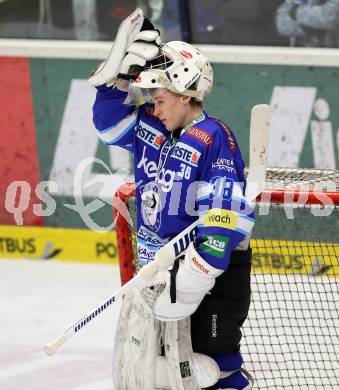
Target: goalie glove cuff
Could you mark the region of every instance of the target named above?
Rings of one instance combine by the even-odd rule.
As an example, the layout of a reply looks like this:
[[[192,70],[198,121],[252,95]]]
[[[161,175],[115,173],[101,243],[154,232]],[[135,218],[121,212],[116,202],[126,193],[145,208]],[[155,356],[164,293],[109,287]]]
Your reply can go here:
[[[215,278],[221,274],[223,270],[217,269],[208,264],[197,252],[194,247],[193,243],[191,243],[186,253],[185,258],[180,264],[176,277],[175,290],[176,288],[176,299],[175,303],[171,303],[171,286],[170,273],[167,271],[162,271],[166,283],[166,287],[155,303],[154,310],[156,318],[163,321],[167,321],[180,320],[189,316],[195,312],[204,297],[213,287],[215,283]]]
[[[189,246],[185,258],[185,266],[192,270],[192,272],[200,274],[204,274],[207,277],[215,277],[213,278],[220,276],[223,272],[223,270],[215,268],[205,261],[196,250],[194,246],[193,241]]]

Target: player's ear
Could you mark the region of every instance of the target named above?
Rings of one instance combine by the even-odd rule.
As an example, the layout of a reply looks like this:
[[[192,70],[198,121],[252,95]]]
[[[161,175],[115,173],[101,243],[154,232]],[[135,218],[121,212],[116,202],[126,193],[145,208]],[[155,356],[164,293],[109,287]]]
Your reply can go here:
[[[192,97],[183,95],[182,94],[181,99],[184,104],[189,104],[191,99],[191,98]]]

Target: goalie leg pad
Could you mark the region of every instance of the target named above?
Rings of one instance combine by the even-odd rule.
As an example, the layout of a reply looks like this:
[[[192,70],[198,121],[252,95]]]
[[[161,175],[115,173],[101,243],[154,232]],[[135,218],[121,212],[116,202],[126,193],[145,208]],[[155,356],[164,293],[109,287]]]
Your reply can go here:
[[[113,360],[113,381],[116,390],[154,389],[154,370],[157,353],[157,342],[159,339],[160,328],[159,321],[155,320],[152,310],[145,302],[138,289],[134,289],[125,296],[122,306],[115,337]]]
[[[205,355],[193,353],[190,334],[190,319],[189,318],[178,321],[161,322],[162,334],[164,342],[165,357],[158,357],[155,384],[156,382],[156,389],[197,390],[208,387],[216,383],[220,377],[220,371],[216,362],[211,358]]]
[[[123,301],[115,337],[113,361],[113,380],[116,390],[141,390],[158,389],[197,390],[208,387],[216,383],[220,377],[220,370],[217,363],[211,358],[205,355],[193,353],[191,339],[190,318],[179,321],[161,322],[155,319],[153,312],[154,302],[164,288],[164,284],[160,283],[153,286],[141,286],[127,293]]]

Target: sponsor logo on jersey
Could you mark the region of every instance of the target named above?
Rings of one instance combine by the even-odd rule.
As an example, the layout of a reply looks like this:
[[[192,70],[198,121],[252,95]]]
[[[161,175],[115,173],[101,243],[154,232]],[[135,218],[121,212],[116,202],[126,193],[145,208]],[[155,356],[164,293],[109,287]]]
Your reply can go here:
[[[136,126],[136,136],[140,139],[142,140],[153,148],[159,150],[165,138],[165,136],[160,132],[142,121],[140,121],[140,124]]]
[[[146,245],[140,244],[139,244],[137,245],[138,249],[138,254],[139,264],[142,265],[146,264],[154,260],[157,250],[149,250]]]
[[[222,158],[218,158],[213,164],[212,162],[212,169],[219,170],[223,170],[230,173],[236,173],[236,171],[234,167],[234,163],[233,159]]]
[[[226,237],[218,235],[203,235],[202,239],[203,237],[204,242],[198,246],[200,249],[209,254],[219,258],[223,258],[226,248],[227,250],[228,242],[228,237]]]
[[[138,169],[142,168],[149,179],[150,178],[156,178],[156,183],[161,185],[161,190],[165,192],[170,192],[173,186],[174,181],[176,174],[176,172],[168,169],[162,168],[158,171],[158,167],[155,161],[150,161],[148,157],[146,157],[146,145],[143,150],[143,154],[137,166]]]
[[[186,134],[202,142],[207,146],[212,143],[213,138],[208,132],[197,127],[194,126],[186,132]]]
[[[164,245],[168,240],[169,239],[161,239],[157,234],[143,226],[141,226],[138,231],[138,239],[140,239],[143,241],[144,241],[153,246],[157,246],[160,247]]]
[[[167,243],[169,239],[162,239],[154,232],[150,230],[144,226],[142,226],[138,229],[137,238],[137,246],[139,265],[143,265],[152,261],[153,261],[156,253],[161,247]]]
[[[154,114],[154,107],[153,105],[151,106],[146,106],[144,110],[145,113],[150,116],[155,117],[157,117]]]
[[[230,210],[227,210],[216,208],[208,210],[208,211],[204,217],[204,226],[209,227],[217,227],[226,228],[232,230],[236,230],[238,217],[236,213]]]
[[[185,162],[190,165],[196,167],[200,158],[201,154],[199,151],[192,147],[181,142],[178,142],[175,147],[171,155],[171,157],[179,160]]]

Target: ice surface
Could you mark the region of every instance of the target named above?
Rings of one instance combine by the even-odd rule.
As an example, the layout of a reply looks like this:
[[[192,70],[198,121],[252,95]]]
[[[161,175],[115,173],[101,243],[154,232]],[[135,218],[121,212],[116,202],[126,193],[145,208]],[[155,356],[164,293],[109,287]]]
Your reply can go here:
[[[29,260],[0,260],[0,390],[113,390],[111,375],[114,333],[121,303],[117,301],[62,346],[54,356],[50,357],[43,352],[43,345],[59,336],[71,325],[100,304],[120,287],[119,271],[117,266]],[[276,275],[252,275],[252,305],[243,329],[242,351],[246,367],[256,379],[255,389],[284,389],[303,390],[315,388],[325,390],[338,388],[338,347],[337,330],[339,325],[336,307],[338,286],[336,279],[299,275],[290,276]]]
[[[120,287],[119,271],[117,266],[23,260],[18,261],[0,259],[0,390],[113,390],[111,375],[113,339],[120,303],[116,302],[62,346],[54,356],[49,357],[42,350],[44,344],[59,336],[71,325],[98,305]]]

